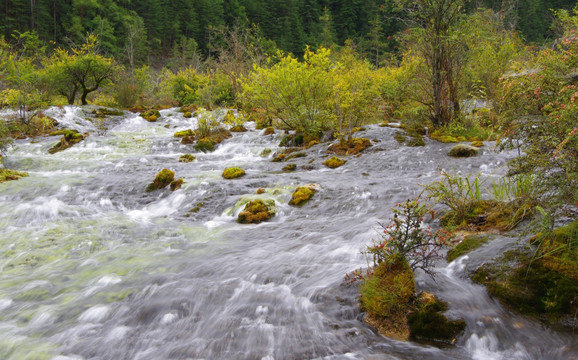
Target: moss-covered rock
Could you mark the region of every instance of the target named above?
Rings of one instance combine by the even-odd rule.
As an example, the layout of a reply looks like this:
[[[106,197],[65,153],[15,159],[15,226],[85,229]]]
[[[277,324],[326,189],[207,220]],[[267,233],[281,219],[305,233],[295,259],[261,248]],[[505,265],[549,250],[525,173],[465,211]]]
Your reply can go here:
[[[256,194],[264,194],[266,192],[264,188],[259,188],[256,190]]]
[[[175,132],[173,136],[176,137],[181,137],[179,138],[185,137],[194,136],[194,131],[191,129],[186,129],[188,130],[184,130]]]
[[[418,147],[425,146],[425,142],[422,135],[416,132],[411,132],[408,140],[406,144],[407,146],[412,147]]]
[[[281,141],[279,145],[281,147],[299,147],[303,145],[304,143],[304,136],[301,134],[289,134],[285,136],[284,136]]]
[[[441,301],[431,294],[426,293],[422,293],[419,298],[417,304],[418,310],[408,315],[408,322],[410,330],[410,338],[420,340],[446,343],[452,345],[455,341],[457,336],[464,331],[466,324],[464,320],[450,320],[442,314],[448,309],[447,304]]]
[[[208,138],[202,138],[204,139],[199,139],[195,145],[194,144],[194,149],[201,152],[210,152],[215,150],[215,143],[212,139]]]
[[[9,181],[17,180],[23,177],[27,177],[29,173],[23,172],[21,172],[13,170],[8,169],[0,168],[0,183],[4,182]]]
[[[289,205],[300,206],[302,205],[312,198],[313,196],[319,189],[318,185],[308,184],[309,185],[301,186],[297,187],[293,193],[290,202],[289,200]]]
[[[401,340],[409,340],[409,328],[407,322],[407,315],[413,308],[412,302],[415,292],[415,287],[414,274],[406,260],[400,257],[392,257],[386,261],[381,262],[374,270],[373,275],[366,277],[359,287],[361,309],[367,313],[365,320],[367,323],[377,328],[379,332],[386,336]]]
[[[232,132],[246,132],[249,130],[242,125],[235,125],[230,128],[231,133]]]
[[[245,171],[242,169],[238,167],[231,167],[225,169],[222,174],[222,177],[226,179],[232,179],[240,177],[245,175]]]
[[[453,146],[447,154],[448,156],[457,157],[470,157],[475,156],[478,154],[479,148],[464,144],[456,144],[458,145]]]
[[[189,135],[191,136],[185,136],[181,138],[181,144],[186,145],[194,144],[196,139],[197,138],[193,135]]]
[[[175,175],[174,171],[172,171],[168,169],[162,169],[156,176],[152,183],[151,183],[147,186],[146,191],[149,192],[164,188],[165,187],[171,184],[174,180],[174,175]]]
[[[161,116],[160,112],[158,110],[152,109],[154,110],[150,110],[140,113],[140,116],[149,122],[156,122]]]
[[[478,147],[483,147],[484,145],[483,141],[476,140],[478,141],[473,141],[471,144],[471,146],[477,147],[480,148]]]
[[[346,160],[341,159],[335,156],[332,156],[332,157],[324,161],[323,164],[332,169],[337,168],[345,164],[346,162]]]
[[[287,155],[288,154],[283,153],[279,153],[270,161],[275,162],[280,162],[284,161]]]
[[[285,166],[281,169],[284,171],[292,171],[296,170],[296,164],[289,164]]]
[[[190,154],[185,154],[179,157],[179,162],[188,163],[192,162],[196,160],[196,157]]]
[[[450,262],[461,256],[466,254],[480,247],[484,244],[488,242],[489,238],[487,235],[479,234],[475,234],[473,235],[467,236],[461,241],[451,249],[448,251],[446,257],[448,262]]]
[[[275,133],[275,129],[272,127],[268,127],[264,129],[263,135],[267,136],[265,135],[273,135]]]
[[[337,143],[333,144],[328,148],[327,153],[334,153],[338,155],[353,155],[357,154],[371,146],[370,140],[365,138],[354,138],[346,141],[344,140]]]
[[[239,213],[238,217],[237,222],[244,224],[248,224],[250,223],[254,224],[262,222],[268,220],[275,215],[275,211],[271,208],[261,199],[251,201],[245,206],[244,210]]]
[[[267,148],[263,149],[263,150],[260,155],[262,157],[266,157],[271,154],[272,150],[270,148]]]
[[[190,111],[186,111],[183,113],[183,117],[186,118],[190,118],[192,117],[192,113]]]
[[[184,182],[185,181],[181,178],[180,178],[176,180],[175,180],[170,183],[170,187],[171,191],[175,191],[181,188],[181,187]]]
[[[50,136],[63,135],[59,143],[56,144],[51,148],[47,151],[51,154],[61,151],[65,150],[83,140],[89,136],[89,132],[81,134],[76,130],[63,129],[55,132],[50,133]]]

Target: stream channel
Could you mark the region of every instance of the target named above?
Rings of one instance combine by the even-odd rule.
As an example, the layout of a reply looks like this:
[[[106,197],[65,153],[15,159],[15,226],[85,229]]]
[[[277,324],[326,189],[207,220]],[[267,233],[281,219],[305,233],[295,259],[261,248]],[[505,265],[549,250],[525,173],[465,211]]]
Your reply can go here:
[[[265,360],[306,359],[578,359],[575,334],[553,332],[536,321],[512,314],[465,275],[475,264],[474,255],[462,257],[451,263],[439,262],[435,281],[422,274],[417,275],[418,289],[430,291],[449,303],[448,318],[463,318],[468,326],[453,346],[440,347],[385,338],[363,323],[358,307],[356,286],[344,284],[344,274],[368,265],[362,251],[377,235],[378,224],[390,221],[394,204],[419,195],[423,185],[440,179],[441,169],[496,178],[504,174],[506,161],[516,154],[494,151],[488,142],[476,158],[456,159],[445,156],[451,146],[426,139],[426,147],[405,147],[392,137],[399,129],[370,126],[355,136],[370,138],[374,145],[358,157],[346,157],[346,165],[333,170],[322,165],[328,143],[318,144],[305,151],[306,156],[285,162],[271,162],[283,133],[265,137],[251,122],[247,133],[235,133],[212,153],[199,153],[172,135],[177,131],[196,127],[196,118],[185,119],[176,109],[161,110],[162,117],[153,124],[132,113],[110,117],[97,127],[86,119],[89,110],[78,107],[52,108],[44,112],[64,127],[91,133],[87,139],[66,150],[52,155],[47,152],[61,138],[56,136],[16,141],[4,154],[5,167],[30,173],[27,178],[0,184],[0,360],[58,360],[261,359]],[[248,197],[276,200],[277,214],[271,221],[253,226],[236,223],[236,201]],[[177,192],[164,189],[148,193],[144,190],[160,169],[169,168],[186,181]],[[302,208],[287,205],[295,186],[317,183],[322,189]],[[519,240],[515,237],[498,236],[480,250],[488,257],[499,254]],[[247,176],[232,180],[222,179],[221,172],[230,165],[244,168]],[[191,153],[198,159],[190,163],[178,163],[179,155]],[[288,163],[297,164],[296,172],[284,172],[280,169]],[[266,188],[265,194],[255,195],[257,188]],[[272,149],[271,155],[260,156],[264,149]]]

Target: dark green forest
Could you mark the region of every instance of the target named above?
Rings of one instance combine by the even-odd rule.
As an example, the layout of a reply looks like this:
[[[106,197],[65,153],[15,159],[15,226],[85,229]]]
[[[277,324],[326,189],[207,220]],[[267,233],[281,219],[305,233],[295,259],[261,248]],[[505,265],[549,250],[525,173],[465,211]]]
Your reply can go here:
[[[0,32],[9,42],[15,32],[36,32],[42,41],[53,41],[66,48],[81,44],[88,32],[99,37],[104,54],[128,62],[126,48],[130,45],[136,45],[134,60],[136,64],[155,64],[171,55],[175,51],[186,49],[197,51],[206,58],[216,46],[215,29],[238,26],[244,28],[256,26],[263,37],[273,41],[277,48],[299,55],[303,54],[306,44],[314,48],[329,42],[341,45],[348,39],[352,39],[361,53],[370,51],[378,45],[383,51],[393,51],[395,46],[393,35],[405,26],[398,18],[394,3],[386,0],[145,0],[1,0],[0,4]],[[542,42],[552,37],[553,31],[551,27],[553,16],[550,9],[569,9],[575,4],[575,0],[481,0],[468,2],[468,13],[482,7],[505,13],[506,26],[519,31],[527,42]]]

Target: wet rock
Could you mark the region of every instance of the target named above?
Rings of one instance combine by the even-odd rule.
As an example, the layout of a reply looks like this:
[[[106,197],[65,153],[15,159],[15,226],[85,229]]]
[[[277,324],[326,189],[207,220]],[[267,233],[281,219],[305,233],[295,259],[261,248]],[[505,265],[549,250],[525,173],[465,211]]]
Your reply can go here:
[[[451,148],[447,155],[449,156],[456,157],[469,157],[476,156],[478,153],[479,149],[476,147],[464,144],[457,144]]]
[[[341,159],[335,156],[332,156],[332,157],[323,162],[323,164],[332,169],[338,168],[346,163],[346,160]]]
[[[408,321],[410,332],[410,338],[419,340],[452,344],[456,341],[457,336],[464,331],[466,324],[464,320],[451,320],[444,316],[443,312],[447,311],[448,307],[446,303],[441,301],[431,294],[426,292],[420,294],[418,301],[418,310],[408,315]]]
[[[289,205],[299,206],[302,205],[312,198],[315,193],[320,190],[320,186],[317,184],[309,184],[304,186],[300,186],[296,188],[292,195],[292,199],[289,201]]]
[[[157,110],[150,110],[140,113],[140,116],[144,118],[146,121],[151,122],[156,122],[161,116],[159,111]]]
[[[196,157],[190,154],[185,154],[179,157],[179,162],[188,163],[192,162],[196,160]]]
[[[245,171],[242,169],[238,167],[231,167],[225,169],[222,174],[222,177],[226,179],[232,179],[240,177],[245,175]]]
[[[146,191],[149,192],[164,188],[165,187],[171,184],[174,180],[174,175],[175,175],[174,171],[172,171],[168,169],[162,169],[156,176],[152,183],[151,183],[147,186]]]
[[[63,129],[55,132],[50,133],[50,136],[63,135],[59,143],[55,145],[47,151],[51,154],[61,151],[65,150],[83,140],[89,136],[88,132],[81,134],[76,130]]]

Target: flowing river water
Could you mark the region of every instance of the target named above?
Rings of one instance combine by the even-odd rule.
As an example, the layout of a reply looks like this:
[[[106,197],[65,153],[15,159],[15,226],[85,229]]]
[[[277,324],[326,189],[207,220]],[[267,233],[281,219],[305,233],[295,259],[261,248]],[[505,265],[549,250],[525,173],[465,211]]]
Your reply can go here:
[[[322,165],[327,144],[318,144],[306,151],[306,156],[289,161],[298,165],[294,173],[280,170],[288,163],[271,162],[272,155],[260,156],[265,148],[276,152],[282,133],[266,136],[249,123],[249,132],[236,134],[211,153],[196,153],[190,145],[181,145],[173,133],[196,126],[196,118],[186,119],[174,109],[160,111],[163,117],[151,124],[134,114],[112,117],[96,128],[81,107],[52,108],[46,112],[65,127],[91,133],[85,141],[52,156],[47,150],[60,140],[58,136],[19,140],[5,153],[4,164],[9,168],[29,172],[29,177],[0,185],[0,359],[60,360],[250,359],[577,359],[578,347],[574,335],[554,332],[533,321],[513,314],[487,295],[486,289],[470,282],[464,272],[476,262],[467,256],[448,264],[440,262],[435,282],[418,273],[418,288],[431,291],[449,303],[448,318],[464,318],[468,326],[455,345],[441,348],[413,342],[401,342],[383,337],[362,322],[355,285],[344,284],[344,274],[368,265],[361,252],[376,236],[378,223],[389,221],[393,204],[419,195],[423,185],[439,179],[441,168],[492,177],[501,175],[512,153],[497,153],[485,146],[478,157],[454,160],[445,155],[451,145],[426,140],[427,146],[414,148],[399,145],[393,137],[397,129],[370,126],[358,135],[372,139],[374,145],[358,157],[348,157],[345,166],[332,170]],[[237,200],[248,197],[274,199],[278,212],[271,221],[255,225],[236,224]],[[147,185],[162,168],[169,168],[186,181],[181,189],[144,192]],[[296,185],[318,183],[322,188],[304,207],[292,207],[287,204]],[[485,246],[487,252],[496,254],[515,243],[515,238],[499,237]],[[227,181],[220,176],[224,167],[241,166],[248,175]],[[198,158],[193,163],[179,163],[179,156],[190,152]],[[267,189],[264,194],[254,195],[258,188]]]

